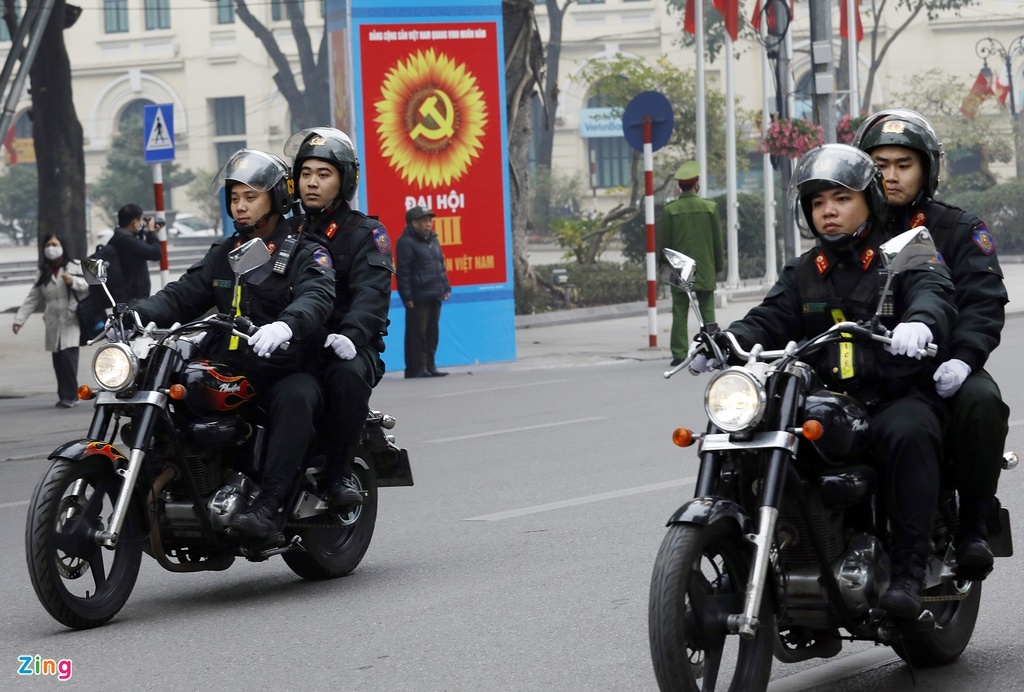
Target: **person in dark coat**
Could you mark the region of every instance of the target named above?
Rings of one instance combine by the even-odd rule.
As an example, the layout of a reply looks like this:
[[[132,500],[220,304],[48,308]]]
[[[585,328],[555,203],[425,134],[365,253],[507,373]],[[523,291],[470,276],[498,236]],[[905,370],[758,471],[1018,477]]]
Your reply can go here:
[[[150,283],[148,262],[161,260],[162,250],[158,236],[152,229],[148,228],[141,208],[135,204],[127,204],[118,210],[118,226],[107,243],[116,252],[124,285],[123,295],[127,304],[133,305],[150,294]],[[115,299],[122,302],[120,297],[115,295]]]
[[[938,504],[944,407],[931,382],[938,360],[921,359],[921,349],[930,342],[947,345],[955,311],[949,270],[936,255],[935,260],[904,271],[895,277],[880,311],[880,322],[892,332],[892,344],[883,347],[865,343],[834,343],[809,360],[826,387],[857,397],[869,410],[870,459],[879,460],[882,496],[896,535],[891,550],[893,577],[878,604],[897,620],[915,620],[922,612],[921,594],[929,550],[933,515]],[[830,144],[816,148],[801,158],[793,174],[790,193],[796,215],[803,217],[818,240],[817,246],[786,264],[779,279],[761,303],[727,328],[745,350],[759,343],[766,349],[782,349],[789,342],[817,336],[836,322],[866,320],[875,315],[886,281],[878,247],[890,237],[885,232],[887,204],[881,173],[868,155],[850,145]],[[698,372],[709,371],[711,362],[701,353],[689,367]]]
[[[1008,429],[1009,407],[1003,402],[998,385],[984,369],[988,357],[1000,342],[1008,296],[996,250],[995,238],[981,219],[966,211],[933,199],[939,180],[942,146],[929,122],[916,111],[900,109],[879,112],[868,117],[855,134],[854,145],[870,154],[882,171],[890,201],[889,228],[892,234],[923,226],[929,229],[945,262],[950,266],[954,283],[957,314],[950,343],[949,359],[940,365],[934,376],[936,392],[950,404],[951,416],[946,429],[946,459],[954,465],[960,502],[958,528],[955,540],[958,576],[973,580],[983,580],[993,569],[994,559],[988,543],[988,520],[998,506],[996,494]]]
[[[396,243],[397,277],[398,292],[406,310],[405,353],[405,378],[434,377],[448,375],[436,368],[435,357],[439,339],[439,322],[442,302],[449,299],[451,291],[442,250],[433,226],[434,213],[419,206],[415,206],[406,211],[407,226]]]

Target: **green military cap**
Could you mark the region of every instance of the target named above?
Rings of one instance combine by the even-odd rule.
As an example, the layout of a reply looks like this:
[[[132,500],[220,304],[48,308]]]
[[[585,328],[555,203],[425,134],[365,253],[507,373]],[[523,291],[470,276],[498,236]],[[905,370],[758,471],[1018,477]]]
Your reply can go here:
[[[676,180],[685,183],[689,183],[694,181],[700,176],[700,164],[696,161],[687,161],[679,167],[674,176]]]

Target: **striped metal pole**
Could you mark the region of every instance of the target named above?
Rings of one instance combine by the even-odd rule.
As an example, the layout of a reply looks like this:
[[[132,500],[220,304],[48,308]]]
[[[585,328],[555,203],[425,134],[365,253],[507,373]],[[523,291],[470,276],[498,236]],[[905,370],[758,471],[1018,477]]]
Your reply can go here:
[[[645,191],[644,203],[646,230],[646,269],[648,296],[649,347],[653,348],[657,347],[657,303],[654,212],[652,125],[650,116],[644,116],[643,125],[644,134],[643,147],[643,156]]]

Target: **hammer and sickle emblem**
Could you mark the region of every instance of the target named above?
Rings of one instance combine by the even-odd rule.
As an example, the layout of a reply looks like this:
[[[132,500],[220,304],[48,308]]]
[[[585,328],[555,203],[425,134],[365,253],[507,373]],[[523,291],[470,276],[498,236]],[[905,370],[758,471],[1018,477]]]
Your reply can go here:
[[[425,99],[418,110],[425,120],[417,124],[409,134],[411,139],[415,139],[420,136],[433,141],[437,141],[447,137],[453,137],[455,133],[453,126],[455,115],[452,101],[443,91],[435,90],[436,96],[430,96]],[[439,97],[443,102],[445,113],[441,113],[437,107]],[[435,126],[431,128],[426,126],[426,118],[432,120]]]

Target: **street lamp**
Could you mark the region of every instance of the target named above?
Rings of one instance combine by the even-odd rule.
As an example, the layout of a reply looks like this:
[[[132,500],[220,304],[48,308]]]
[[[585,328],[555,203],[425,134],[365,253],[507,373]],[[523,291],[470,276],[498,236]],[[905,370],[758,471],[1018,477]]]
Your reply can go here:
[[[1011,121],[1014,134],[1016,168],[1017,178],[1024,178],[1024,153],[1022,145],[1022,129],[1020,119],[1017,114],[1012,65],[1013,61],[1024,54],[1024,34],[1011,40],[1008,46],[1004,46],[1000,41],[990,37],[986,37],[979,40],[976,45],[976,53],[983,61],[986,69],[989,56],[1001,60],[1005,66],[1008,82],[1008,92],[1010,104]]]

